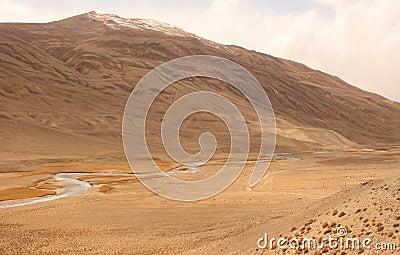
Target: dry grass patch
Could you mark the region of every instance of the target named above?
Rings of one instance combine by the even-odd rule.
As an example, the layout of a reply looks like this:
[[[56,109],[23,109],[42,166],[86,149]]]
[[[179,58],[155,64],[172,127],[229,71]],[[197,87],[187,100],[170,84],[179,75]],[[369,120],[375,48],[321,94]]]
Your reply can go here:
[[[13,187],[15,188],[3,189],[5,190],[0,190],[0,201],[31,198],[36,197],[40,197],[48,195],[53,195],[57,193],[53,191],[37,189],[29,187]]]

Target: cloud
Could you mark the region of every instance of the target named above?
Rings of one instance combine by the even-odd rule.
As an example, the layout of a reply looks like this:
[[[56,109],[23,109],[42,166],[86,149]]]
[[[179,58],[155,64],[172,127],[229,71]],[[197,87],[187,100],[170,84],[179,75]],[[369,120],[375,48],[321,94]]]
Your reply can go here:
[[[226,44],[233,44],[304,63],[312,67],[338,76],[352,84],[366,90],[376,92],[394,100],[400,101],[400,76],[397,71],[400,64],[400,5],[399,0],[302,0],[300,9],[298,1],[288,10],[277,1],[212,0],[208,2],[202,1],[149,1],[144,4],[134,1],[98,1],[79,1],[73,0],[59,8],[59,2],[45,0],[38,1],[39,8],[31,4],[36,1],[16,0],[0,0],[0,20],[23,20],[36,21],[53,20],[88,11],[88,8],[98,11],[118,14],[125,17],[146,17],[170,23],[211,40]],[[326,10],[331,11],[328,16]]]
[[[203,24],[194,28],[200,33],[214,40],[226,43],[243,45],[249,48],[305,63],[313,67],[339,76],[350,83],[366,90],[376,92],[395,100],[400,101],[400,77],[397,72],[400,65],[400,15],[400,1],[374,1],[370,0],[358,1],[342,1],[318,0],[318,2],[330,6],[334,11],[335,15],[331,18],[321,17],[315,9],[310,9],[301,13],[291,13],[283,14],[268,9],[262,12],[244,13],[238,1],[216,0],[204,14]]]
[[[358,1],[334,0],[315,0],[314,2],[332,9],[333,15],[329,17],[322,16],[314,6],[301,12],[291,13],[282,13],[269,8],[259,11],[237,0],[214,0],[207,9],[185,15],[159,13],[155,16],[209,39],[227,44],[235,44],[277,56],[290,59],[304,63],[312,67],[338,76],[348,82],[365,90],[376,92],[394,100],[400,101],[400,77],[397,73],[400,65],[400,12],[400,1],[395,0],[391,1],[367,0]]]
[[[32,13],[32,9],[29,7],[20,3],[9,0],[0,0],[0,16],[2,20],[6,20],[9,19],[14,20],[19,18],[23,19],[23,17]]]
[[[66,13],[62,10],[54,10],[38,8],[22,1],[10,0],[0,0],[0,22],[46,22],[58,19],[61,17],[63,18],[68,16],[61,16]]]

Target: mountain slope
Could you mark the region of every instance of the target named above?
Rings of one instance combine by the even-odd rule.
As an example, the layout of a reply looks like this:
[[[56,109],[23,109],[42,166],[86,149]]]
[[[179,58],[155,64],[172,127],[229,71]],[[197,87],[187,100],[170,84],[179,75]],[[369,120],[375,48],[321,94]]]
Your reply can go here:
[[[34,154],[56,154],[61,151],[69,155],[81,155],[89,150],[99,152],[103,146],[113,147],[114,142],[102,135],[106,130],[98,124],[110,121],[106,118],[115,118],[108,115],[107,105],[103,105],[101,102],[107,102],[112,103],[115,99],[89,88],[87,83],[80,73],[64,64],[47,53],[17,38],[1,33],[0,40],[0,56],[1,62],[0,85],[0,112],[2,148],[3,153],[17,151]],[[87,134],[96,134],[98,145],[88,142]]]
[[[361,144],[373,145],[384,144],[400,144],[400,105],[375,94],[365,92],[346,83],[338,78],[309,68],[305,65],[234,46],[226,46],[209,41],[172,26],[151,20],[127,19],[116,16],[91,12],[63,20],[44,24],[0,23],[1,42],[0,47],[1,69],[0,78],[0,119],[2,126],[10,122],[33,125],[41,129],[51,130],[86,139],[83,143],[96,148],[99,142],[108,144],[107,149],[120,151],[121,119],[126,100],[134,86],[149,70],[166,61],[189,55],[214,55],[232,60],[244,66],[258,79],[270,97],[278,122],[278,150],[285,151],[316,149],[344,149]],[[196,90],[206,89],[219,92],[241,105],[244,112],[249,111],[249,106],[228,86],[215,81],[198,79],[191,83],[183,81],[162,94],[154,116],[154,127],[151,132],[157,133],[163,109],[180,96]],[[195,123],[197,127],[209,127],[219,131],[221,124],[211,123],[205,118]],[[10,127],[0,132],[2,140],[6,140],[15,129]],[[83,149],[81,155],[96,155],[97,150]],[[34,142],[21,142],[25,148],[30,148]],[[67,154],[72,150],[53,148]],[[193,133],[194,128],[189,125],[187,133]],[[53,146],[49,145],[45,148],[51,152]],[[50,139],[43,133],[42,140]],[[5,145],[2,150],[11,149]],[[161,146],[155,142],[157,148]]]

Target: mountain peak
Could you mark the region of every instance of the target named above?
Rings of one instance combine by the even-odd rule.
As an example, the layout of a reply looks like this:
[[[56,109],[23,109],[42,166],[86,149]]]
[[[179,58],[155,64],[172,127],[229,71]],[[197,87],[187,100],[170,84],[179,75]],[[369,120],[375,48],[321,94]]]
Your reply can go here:
[[[97,21],[103,22],[107,26],[113,29],[119,29],[128,28],[140,30],[151,30],[161,32],[168,35],[173,36],[187,37],[188,36],[193,37],[197,37],[196,35],[192,34],[172,25],[154,20],[150,19],[134,18],[124,18],[114,14],[105,14],[99,13],[92,11],[86,14],[90,19]]]

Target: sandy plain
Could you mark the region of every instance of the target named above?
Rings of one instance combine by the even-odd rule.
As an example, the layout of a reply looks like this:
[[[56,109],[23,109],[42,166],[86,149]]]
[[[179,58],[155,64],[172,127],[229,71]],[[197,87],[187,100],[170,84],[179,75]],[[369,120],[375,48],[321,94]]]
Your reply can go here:
[[[145,188],[135,177],[127,165],[112,163],[105,164],[79,163],[39,164],[33,167],[34,172],[0,173],[2,200],[38,196],[35,192],[24,193],[16,197],[14,192],[6,193],[12,189],[38,189],[43,192],[54,192],[60,185],[50,179],[54,174],[67,172],[92,173],[78,178],[92,184],[91,190],[83,194],[51,201],[0,210],[1,237],[0,254],[304,254],[359,254],[360,250],[299,250],[259,249],[256,242],[267,233],[271,236],[313,236],[318,237],[327,235],[329,228],[333,234],[339,226],[346,226],[352,234],[362,237],[368,236],[384,242],[400,244],[400,237],[398,224],[400,213],[400,155],[397,149],[387,151],[319,152],[291,155],[301,160],[275,159],[266,175],[259,184],[250,190],[247,186],[252,164],[247,164],[242,174],[227,190],[212,198],[197,202],[177,202],[160,197]],[[216,170],[218,166],[203,166],[201,172],[187,175],[188,179],[201,178]],[[362,254],[377,254],[372,251],[362,250]],[[38,181],[51,180],[38,187]],[[395,255],[398,251],[384,251]]]

